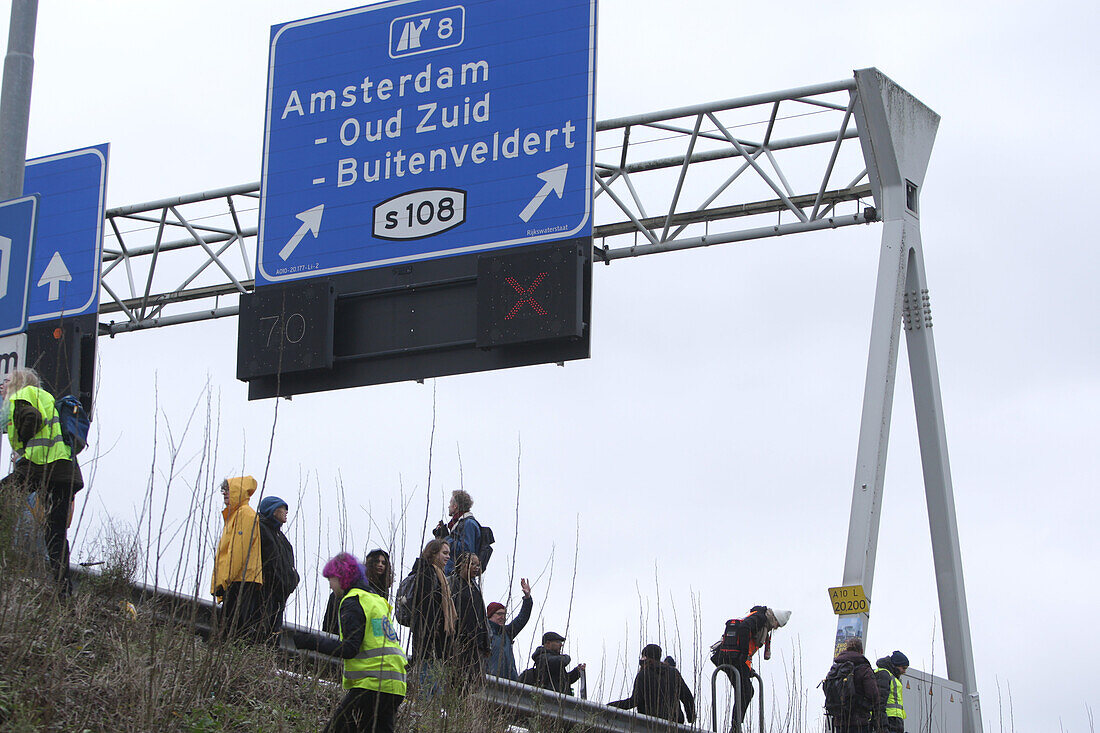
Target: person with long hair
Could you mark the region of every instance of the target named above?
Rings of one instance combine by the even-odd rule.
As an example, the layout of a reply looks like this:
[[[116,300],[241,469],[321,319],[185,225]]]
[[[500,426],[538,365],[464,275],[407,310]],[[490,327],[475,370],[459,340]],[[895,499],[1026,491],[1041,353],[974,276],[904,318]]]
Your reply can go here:
[[[392,617],[393,607],[375,585],[367,582],[363,566],[349,553],[341,552],[326,563],[322,572],[332,590],[339,598],[339,644],[330,652],[344,660],[342,687],[348,691],[325,729],[325,733],[392,733],[395,729],[397,712],[406,695],[406,660]]]
[[[454,654],[456,670],[465,684],[479,681],[484,675],[486,660],[490,652],[490,642],[487,617],[483,611],[484,607],[483,595],[477,581],[481,573],[480,561],[476,554],[466,553],[459,557],[455,565],[456,573],[450,579],[452,596],[457,615]]]
[[[450,546],[444,539],[433,539],[426,544],[421,555],[414,563],[412,570],[416,578],[411,600],[412,618],[413,661],[420,668],[420,680],[422,685],[427,677],[431,677],[429,684],[431,689],[438,690],[443,673],[444,664],[450,660],[453,652],[453,644],[457,623],[457,614],[443,569],[450,558]]]

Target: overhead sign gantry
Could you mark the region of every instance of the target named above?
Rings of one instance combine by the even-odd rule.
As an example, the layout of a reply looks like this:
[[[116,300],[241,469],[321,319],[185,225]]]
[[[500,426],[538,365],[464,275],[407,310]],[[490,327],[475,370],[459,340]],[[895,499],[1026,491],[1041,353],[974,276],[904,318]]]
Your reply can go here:
[[[242,298],[237,376],[248,381],[250,399],[586,357],[588,350],[593,183],[595,2],[553,1],[535,6],[503,0],[457,5],[427,2],[387,3],[296,21],[272,28],[254,294]]]

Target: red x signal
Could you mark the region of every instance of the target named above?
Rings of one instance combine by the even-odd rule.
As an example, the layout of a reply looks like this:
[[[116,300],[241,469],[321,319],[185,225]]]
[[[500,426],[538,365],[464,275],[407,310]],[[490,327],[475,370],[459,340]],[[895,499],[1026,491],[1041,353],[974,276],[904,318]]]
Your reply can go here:
[[[525,304],[529,304],[536,313],[544,316],[549,314],[534,298],[532,294],[540,286],[544,279],[548,276],[548,272],[542,272],[535,279],[529,288],[524,288],[514,277],[507,277],[506,281],[521,297],[505,317],[505,320],[511,320],[518,314]]]

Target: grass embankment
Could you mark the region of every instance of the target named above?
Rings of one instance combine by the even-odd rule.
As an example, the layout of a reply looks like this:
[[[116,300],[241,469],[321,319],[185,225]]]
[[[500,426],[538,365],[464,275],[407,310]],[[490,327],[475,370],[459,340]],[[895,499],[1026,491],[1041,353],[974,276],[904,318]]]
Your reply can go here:
[[[206,642],[196,634],[190,605],[175,608],[150,602],[136,607],[136,616],[125,607],[131,596],[129,583],[138,561],[132,554],[118,553],[96,574],[85,579],[71,598],[59,598],[40,557],[12,521],[14,502],[5,501],[0,512],[0,731],[321,731],[343,694],[337,681],[274,650],[246,643]],[[414,689],[400,711],[399,731],[506,731],[510,722],[498,711],[488,709],[473,699],[445,694],[430,701],[418,701]],[[549,732],[557,727],[545,721],[520,721],[532,731]]]

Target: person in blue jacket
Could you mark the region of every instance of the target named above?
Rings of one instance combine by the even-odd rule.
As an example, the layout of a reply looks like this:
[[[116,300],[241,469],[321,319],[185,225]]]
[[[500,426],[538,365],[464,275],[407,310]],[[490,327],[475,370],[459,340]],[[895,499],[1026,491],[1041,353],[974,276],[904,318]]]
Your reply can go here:
[[[455,561],[465,553],[477,554],[480,546],[481,536],[481,526],[471,513],[473,501],[469,493],[460,489],[452,492],[449,508],[450,520],[445,524],[441,519],[433,531],[435,538],[445,539],[450,547],[450,558],[444,568],[444,574],[448,576],[453,575]]]
[[[517,681],[519,676],[514,656],[513,643],[515,638],[529,621],[533,606],[530,586],[526,578],[520,578],[520,584],[523,595],[520,611],[510,623],[506,623],[506,607],[498,602],[488,603],[487,612],[490,641],[490,654],[485,673],[510,680]]]

